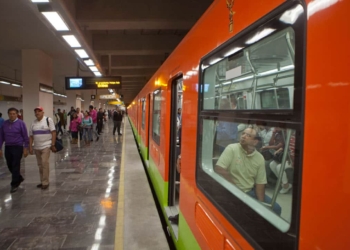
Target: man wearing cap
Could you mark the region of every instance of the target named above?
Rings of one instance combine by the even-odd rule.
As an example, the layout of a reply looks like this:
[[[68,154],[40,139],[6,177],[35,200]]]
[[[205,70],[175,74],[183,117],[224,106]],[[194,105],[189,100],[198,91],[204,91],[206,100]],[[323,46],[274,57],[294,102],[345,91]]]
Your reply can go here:
[[[20,173],[20,162],[23,154],[25,158],[28,154],[28,146],[29,142],[26,125],[22,120],[18,119],[18,110],[15,108],[9,108],[8,113],[9,119],[4,122],[0,130],[0,158],[3,154],[1,150],[3,144],[5,141],[5,156],[8,168],[12,175],[11,188],[11,193],[16,192],[20,183],[24,181],[24,179]]]
[[[30,140],[29,147],[30,154],[33,154],[33,141],[34,143],[34,149],[36,157],[40,175],[41,183],[36,186],[42,189],[47,189],[49,185],[49,164],[50,150],[56,152],[55,144],[56,140],[56,134],[55,125],[52,119],[44,116],[44,111],[42,107],[38,107],[34,109],[35,115],[37,119],[33,121],[29,131]]]

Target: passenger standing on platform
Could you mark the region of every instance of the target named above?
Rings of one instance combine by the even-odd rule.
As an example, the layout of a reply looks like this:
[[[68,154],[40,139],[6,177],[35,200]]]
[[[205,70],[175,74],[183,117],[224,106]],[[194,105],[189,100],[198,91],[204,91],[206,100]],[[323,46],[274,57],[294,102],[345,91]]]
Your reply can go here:
[[[115,132],[117,128],[118,135],[122,135],[121,131],[120,133],[121,124],[123,117],[122,113],[119,107],[117,107],[117,111],[116,109],[113,115],[114,128],[113,129],[113,135],[115,135]]]
[[[100,135],[102,131],[104,117],[104,113],[102,109],[103,108],[100,108],[98,113],[97,114],[97,121],[98,135]]]
[[[67,118],[67,114],[65,110],[63,110],[63,115],[64,121],[63,122],[64,132],[66,132]]]
[[[78,117],[76,113],[73,113],[73,117],[70,123],[69,129],[71,133],[72,137],[72,144],[77,144],[78,140],[78,129],[81,122]]]
[[[92,130],[93,132],[96,136],[96,141],[100,140],[99,139],[99,136],[96,130],[97,130],[97,112],[93,107],[91,104],[89,107],[89,112],[91,117],[93,121],[93,130]],[[92,141],[93,141],[92,137],[91,140]]]
[[[89,146],[90,144],[91,138],[92,140],[92,135],[91,131],[93,126],[93,122],[92,119],[87,111],[85,111],[84,114],[84,119],[82,121],[83,131],[83,137],[85,141],[85,144]]]
[[[70,117],[70,121],[72,121],[73,117],[73,113],[76,113],[76,111],[73,106],[72,106],[70,111],[69,111],[67,115]]]
[[[5,156],[8,168],[12,175],[11,188],[10,192],[13,193],[17,191],[20,184],[25,179],[21,176],[20,169],[20,164],[22,156],[27,157],[28,153],[28,148],[29,140],[26,126],[24,122],[18,118],[18,110],[15,108],[9,108],[8,113],[9,119],[4,122],[0,130],[0,157],[4,156],[3,155],[2,150],[2,146],[5,141]]]
[[[56,152],[55,144],[56,140],[56,130],[55,125],[52,119],[48,117],[44,116],[44,111],[42,107],[38,107],[34,109],[35,115],[37,119],[33,121],[29,131],[30,139],[30,143],[29,148],[30,154],[35,153],[39,170],[41,183],[36,186],[42,189],[47,189],[49,185],[49,165],[50,149],[52,152]],[[33,149],[33,142],[34,144],[34,152]]]
[[[81,112],[79,107],[77,107],[76,110],[77,115],[81,122],[83,120],[84,116],[82,112]],[[79,134],[80,136],[80,140],[82,140],[83,134],[83,130],[80,130]]]
[[[63,135],[63,131],[62,128],[64,121],[64,116],[60,109],[57,110],[57,114],[59,117],[59,121],[57,125],[58,129],[57,128],[57,133],[61,133],[61,135]]]
[[[0,128],[3,126],[4,120],[2,117],[2,113],[0,113]]]

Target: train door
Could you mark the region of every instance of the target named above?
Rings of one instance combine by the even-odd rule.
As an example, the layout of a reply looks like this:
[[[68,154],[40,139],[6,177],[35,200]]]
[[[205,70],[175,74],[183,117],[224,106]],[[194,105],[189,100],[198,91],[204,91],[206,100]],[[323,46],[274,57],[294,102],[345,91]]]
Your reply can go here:
[[[171,117],[170,140],[170,146],[169,169],[169,184],[168,203],[169,207],[166,209],[168,217],[171,222],[176,238],[178,234],[177,229],[179,209],[180,182],[180,174],[177,170],[177,161],[178,157],[181,153],[181,142],[182,120],[182,114],[183,92],[182,94],[183,81],[182,77],[176,79],[172,82],[171,103]]]

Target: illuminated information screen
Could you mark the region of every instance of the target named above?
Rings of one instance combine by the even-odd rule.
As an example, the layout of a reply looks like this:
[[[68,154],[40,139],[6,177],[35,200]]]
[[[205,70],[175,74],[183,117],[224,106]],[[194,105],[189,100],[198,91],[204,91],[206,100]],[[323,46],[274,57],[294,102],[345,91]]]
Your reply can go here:
[[[120,89],[122,85],[120,76],[116,76],[112,77],[66,77],[65,79],[66,85],[65,83],[66,89],[66,90],[79,89],[106,89],[110,88],[115,89]]]

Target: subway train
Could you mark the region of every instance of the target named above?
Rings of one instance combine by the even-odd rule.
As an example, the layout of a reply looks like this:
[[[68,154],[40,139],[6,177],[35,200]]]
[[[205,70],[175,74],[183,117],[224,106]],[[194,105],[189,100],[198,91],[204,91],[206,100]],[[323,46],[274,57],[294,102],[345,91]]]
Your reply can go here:
[[[350,146],[348,134],[350,126],[345,114],[350,114],[349,98],[350,94],[350,23],[349,19],[350,1],[332,0],[285,1],[279,0],[215,0],[173,52],[143,88],[128,107],[128,116],[145,165],[172,239],[177,249],[350,249]]]

